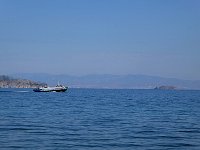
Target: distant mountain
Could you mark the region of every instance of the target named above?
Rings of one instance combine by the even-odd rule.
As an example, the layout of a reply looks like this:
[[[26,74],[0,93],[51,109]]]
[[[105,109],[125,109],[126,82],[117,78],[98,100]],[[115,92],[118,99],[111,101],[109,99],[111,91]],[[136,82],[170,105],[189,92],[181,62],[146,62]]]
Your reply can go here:
[[[173,86],[177,88],[175,89],[200,89],[200,81],[184,80],[172,78],[167,78],[154,76],[142,75],[93,75],[77,76],[61,75],[41,74],[16,74],[12,76],[23,78],[24,78],[36,81],[48,83],[49,85],[53,85],[57,84],[58,80],[61,83],[70,87],[77,88],[115,88],[119,89],[123,88],[128,89],[152,89],[156,87],[163,86]]]
[[[9,76],[4,75],[0,75],[0,88],[34,88],[43,86],[47,85],[44,83],[34,82],[34,81],[23,79],[16,79]]]

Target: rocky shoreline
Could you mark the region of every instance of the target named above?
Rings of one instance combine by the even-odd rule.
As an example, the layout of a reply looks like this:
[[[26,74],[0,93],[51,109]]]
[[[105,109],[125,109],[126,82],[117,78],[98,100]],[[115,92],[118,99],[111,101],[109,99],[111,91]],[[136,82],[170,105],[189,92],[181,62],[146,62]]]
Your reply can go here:
[[[45,83],[41,83],[25,79],[17,79],[4,75],[0,75],[0,88],[33,88],[42,87],[48,85]]]

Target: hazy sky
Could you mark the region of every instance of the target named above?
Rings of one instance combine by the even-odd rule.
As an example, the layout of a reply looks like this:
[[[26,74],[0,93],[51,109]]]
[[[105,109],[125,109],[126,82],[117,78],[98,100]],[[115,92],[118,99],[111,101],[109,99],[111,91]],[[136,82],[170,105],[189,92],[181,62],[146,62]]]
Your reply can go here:
[[[76,75],[95,74],[143,74],[186,79],[200,79],[200,0],[99,0],[37,0],[0,0],[0,74],[23,73],[41,73],[64,74]]]

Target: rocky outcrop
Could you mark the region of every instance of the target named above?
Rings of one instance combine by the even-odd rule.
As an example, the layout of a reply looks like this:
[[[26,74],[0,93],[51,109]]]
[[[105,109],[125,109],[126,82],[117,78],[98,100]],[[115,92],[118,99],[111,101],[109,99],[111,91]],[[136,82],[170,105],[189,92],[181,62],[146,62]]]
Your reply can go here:
[[[0,88],[35,88],[44,86],[48,85],[45,83],[41,83],[29,80],[23,79],[15,79],[11,77],[3,75],[0,75]]]

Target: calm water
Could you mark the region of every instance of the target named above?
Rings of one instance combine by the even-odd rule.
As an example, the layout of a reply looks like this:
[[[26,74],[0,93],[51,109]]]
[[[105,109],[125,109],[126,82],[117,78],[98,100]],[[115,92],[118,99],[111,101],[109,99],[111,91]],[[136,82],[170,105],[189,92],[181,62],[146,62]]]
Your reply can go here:
[[[65,93],[35,93],[30,90],[26,90],[1,89],[0,94],[0,149],[52,149],[81,149],[94,150],[98,149],[117,150],[172,150],[200,150],[200,91],[171,91],[149,90],[103,90],[81,89],[70,89]]]

